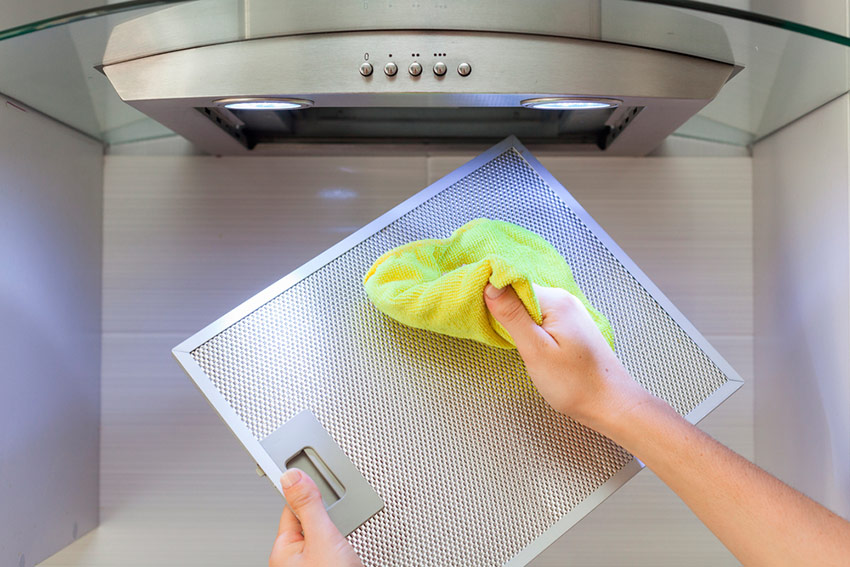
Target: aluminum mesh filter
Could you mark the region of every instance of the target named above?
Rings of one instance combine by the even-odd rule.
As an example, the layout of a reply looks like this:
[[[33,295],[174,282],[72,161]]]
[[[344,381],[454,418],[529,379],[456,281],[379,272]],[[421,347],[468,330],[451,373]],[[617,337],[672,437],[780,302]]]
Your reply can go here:
[[[517,223],[544,237],[564,255],[590,301],[609,318],[615,332],[617,353],[626,367],[646,388],[669,402],[681,415],[689,412],[727,381],[726,376],[665,311],[513,147],[451,185],[337,257],[192,351],[192,356],[257,439],[262,440],[303,409],[310,409],[385,502],[385,508],[349,536],[367,566],[430,565],[494,566],[504,564],[605,483],[631,460],[631,456],[611,441],[552,411],[534,390],[517,353],[402,326],[377,311],[366,298],[361,281],[372,262],[389,249],[416,239],[444,237],[473,218],[484,217]]]

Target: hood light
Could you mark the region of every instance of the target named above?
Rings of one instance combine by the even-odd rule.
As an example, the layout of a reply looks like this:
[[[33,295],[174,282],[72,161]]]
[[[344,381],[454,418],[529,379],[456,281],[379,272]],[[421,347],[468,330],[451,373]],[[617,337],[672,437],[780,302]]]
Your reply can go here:
[[[521,105],[528,108],[555,110],[580,110],[610,108],[615,108],[620,105],[621,101],[613,99],[567,98],[561,98],[550,97],[546,98],[541,98],[522,100]]]
[[[304,99],[284,98],[228,98],[214,101],[215,104],[222,105],[228,109],[241,110],[286,110],[306,108],[313,106],[313,101]]]

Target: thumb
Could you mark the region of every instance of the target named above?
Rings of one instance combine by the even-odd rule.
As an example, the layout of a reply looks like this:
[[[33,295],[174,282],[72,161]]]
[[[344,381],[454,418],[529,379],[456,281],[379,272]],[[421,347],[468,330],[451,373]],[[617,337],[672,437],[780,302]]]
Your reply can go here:
[[[281,484],[287,504],[300,522],[307,543],[312,539],[322,539],[331,536],[342,537],[340,532],[332,522],[325,509],[319,489],[311,478],[301,470],[294,468],[290,468],[281,476]]]
[[[524,305],[517,295],[512,286],[508,285],[503,288],[497,288],[488,282],[484,292],[485,302],[491,314],[505,329],[509,333],[521,355],[534,349],[547,334],[541,327],[537,325],[528,313]]]

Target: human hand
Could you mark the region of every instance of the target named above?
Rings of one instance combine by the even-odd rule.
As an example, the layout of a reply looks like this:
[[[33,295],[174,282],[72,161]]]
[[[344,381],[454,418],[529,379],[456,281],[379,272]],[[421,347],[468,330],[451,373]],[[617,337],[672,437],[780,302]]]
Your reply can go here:
[[[615,416],[652,396],[630,377],[598,329],[581,301],[565,290],[533,285],[543,316],[542,325],[536,325],[510,285],[500,289],[488,284],[485,289],[485,302],[491,314],[511,335],[535,385],[546,401],[556,410],[575,419],[605,434],[607,418]]]
[[[347,540],[333,524],[324,507],[318,488],[309,476],[300,470],[292,468],[287,470],[281,478],[281,483],[287,503],[280,520],[279,531],[268,562],[270,567],[363,567],[362,563]]]

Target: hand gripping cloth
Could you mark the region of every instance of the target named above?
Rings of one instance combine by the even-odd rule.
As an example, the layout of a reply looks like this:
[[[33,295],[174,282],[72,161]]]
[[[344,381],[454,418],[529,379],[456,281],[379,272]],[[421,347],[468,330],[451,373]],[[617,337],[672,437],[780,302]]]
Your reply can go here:
[[[565,289],[583,303],[613,350],[614,346],[613,332],[608,320],[591,305],[574,280],[570,267],[553,246],[536,234],[514,224],[481,218],[461,226],[448,239],[430,239],[415,241],[391,250],[380,257],[372,266],[364,278],[365,290],[371,301],[380,311],[406,325],[461,338],[472,339],[494,347],[515,348],[515,344],[506,330],[492,316],[484,303],[483,292],[488,282],[499,288],[511,285],[535,322],[542,325],[542,313],[531,284]]]

